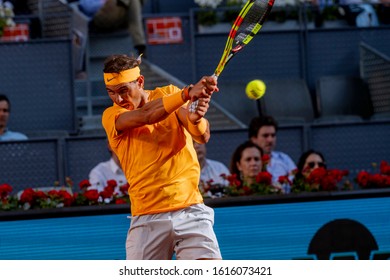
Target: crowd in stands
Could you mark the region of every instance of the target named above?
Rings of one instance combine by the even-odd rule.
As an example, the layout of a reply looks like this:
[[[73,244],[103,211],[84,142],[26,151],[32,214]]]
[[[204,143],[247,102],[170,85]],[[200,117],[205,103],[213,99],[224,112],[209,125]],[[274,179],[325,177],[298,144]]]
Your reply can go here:
[[[232,151],[229,169],[224,163],[208,158],[206,144],[200,144],[193,140],[194,148],[196,152],[201,170],[199,185],[200,190],[204,197],[215,198],[226,196],[281,194],[321,191],[353,190],[353,186],[347,178],[348,174],[347,170],[328,169],[326,163],[324,155],[319,151],[310,149],[302,153],[297,163],[292,160],[290,156],[280,151],[275,151],[276,141],[277,123],[272,116],[253,117],[249,127],[249,139],[239,145]],[[108,149],[111,155],[109,160],[98,164],[92,168],[86,190],[95,190],[100,193],[104,191],[106,187],[112,188],[114,184],[116,194],[122,193],[121,188],[127,183],[117,158],[108,145]],[[384,176],[388,173],[387,163],[383,163],[381,169]],[[388,181],[382,181],[382,186],[390,185]],[[262,137],[263,141],[259,142],[256,137]],[[359,183],[364,184],[364,179],[360,178]],[[367,178],[371,177],[367,173]]]
[[[79,10],[87,16],[89,20],[89,32],[96,33],[103,33],[114,32],[123,29],[123,30],[127,29],[133,40],[134,47],[140,56],[142,54],[145,59],[146,55],[146,42],[142,19],[142,9],[144,2],[143,0],[98,0],[100,1],[92,0],[84,0],[76,1],[72,0],[68,3],[76,3]]]
[[[240,144],[233,152],[231,157],[229,173],[223,173],[210,179],[206,183],[202,182],[201,187],[205,196],[216,197],[224,195],[235,196],[257,194],[286,194],[293,192],[330,191],[353,189],[352,184],[345,179],[349,172],[345,170],[327,170],[324,156],[319,152],[311,149],[302,153],[296,165],[290,156],[280,151],[275,151],[276,141],[276,136],[278,125],[272,116],[261,116],[252,118],[249,127],[248,140]],[[224,178],[224,183],[218,183],[218,177]]]

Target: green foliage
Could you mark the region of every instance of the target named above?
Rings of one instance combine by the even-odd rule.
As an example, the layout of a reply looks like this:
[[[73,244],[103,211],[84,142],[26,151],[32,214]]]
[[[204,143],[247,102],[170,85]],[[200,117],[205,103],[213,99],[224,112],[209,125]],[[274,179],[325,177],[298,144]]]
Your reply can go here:
[[[202,25],[209,26],[216,24],[218,22],[218,18],[216,12],[212,10],[205,9],[197,13],[197,19],[198,23]]]

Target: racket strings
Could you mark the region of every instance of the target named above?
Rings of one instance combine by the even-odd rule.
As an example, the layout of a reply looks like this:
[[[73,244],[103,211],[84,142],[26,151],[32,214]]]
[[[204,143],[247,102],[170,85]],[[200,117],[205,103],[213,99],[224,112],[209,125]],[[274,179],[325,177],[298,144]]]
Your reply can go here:
[[[249,36],[254,36],[257,32],[259,30],[258,25],[262,23],[264,16],[270,8],[268,0],[258,0],[253,3],[251,8],[247,11],[240,25],[237,30],[236,35],[234,38],[234,41],[236,45],[244,43],[245,45],[246,38]]]
[[[213,74],[214,78],[217,79],[230,59],[247,44],[248,44],[261,28],[263,23],[266,19],[270,12],[274,3],[274,0],[248,0],[241,10],[230,31],[222,56],[218,65]],[[189,112],[195,112],[199,101],[194,101],[188,106]]]

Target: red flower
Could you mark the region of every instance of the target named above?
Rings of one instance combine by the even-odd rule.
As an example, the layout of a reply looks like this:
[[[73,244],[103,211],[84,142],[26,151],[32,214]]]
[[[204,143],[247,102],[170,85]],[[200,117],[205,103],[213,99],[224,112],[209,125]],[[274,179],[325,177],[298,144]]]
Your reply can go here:
[[[290,180],[288,175],[283,175],[285,176],[279,176],[278,181],[279,183],[283,185],[284,184],[292,185],[290,184],[292,184],[291,180]]]
[[[66,178],[67,188],[61,188],[59,183],[55,184],[58,188],[46,191],[38,190],[40,189],[26,188],[19,197],[15,195],[11,196],[9,195],[12,191],[12,187],[7,184],[0,184],[0,210],[11,210],[19,208],[28,209],[56,208],[61,207],[80,206],[109,204],[129,204],[129,198],[127,191],[129,187],[128,183],[120,187],[123,191],[123,194],[114,193],[118,183],[114,180],[107,181],[107,185],[103,192],[99,194],[97,190],[86,190],[90,185],[89,179],[81,181],[79,185],[81,189],[79,193],[72,194],[71,188],[73,183],[71,182],[70,178]],[[70,187],[70,191],[66,190]]]
[[[357,178],[357,180],[356,178],[358,184],[363,187],[363,188],[367,186],[369,181],[370,175],[369,173],[365,171],[362,171],[358,173]]]
[[[381,161],[380,166],[380,173],[384,175],[390,175],[390,165],[385,161]]]
[[[343,177],[348,176],[349,172],[346,170],[339,170],[333,169],[335,170],[328,170],[328,175],[334,178],[334,180],[338,182],[342,180]]]
[[[129,184],[127,183],[121,186],[120,187],[120,192],[124,195],[128,195],[128,192]]]
[[[20,199],[21,204],[28,203],[32,204],[35,198],[35,191],[31,188],[26,188],[22,193]]]
[[[106,187],[106,188],[98,194],[104,199],[111,198],[113,195],[113,191],[110,187]]]
[[[379,168],[379,173],[373,174],[371,174],[366,171],[360,171],[355,179],[359,186],[363,188],[379,188],[390,187],[390,165],[385,161],[381,161]],[[374,163],[373,162],[373,167],[376,168],[378,164]]]
[[[310,184],[321,184],[322,178],[324,178],[327,174],[327,170],[324,168],[317,168],[313,170],[308,177],[307,180]]]
[[[115,202],[115,204],[128,204],[126,203],[128,202],[123,199],[117,199]]]
[[[71,206],[74,200],[73,196],[67,191],[65,190],[60,190],[59,192],[58,190],[58,194],[62,199],[65,207],[66,206]]]
[[[47,194],[51,197],[54,197],[55,198],[59,196],[58,193],[58,191],[56,190],[51,190],[47,192],[49,193]]]
[[[12,191],[13,190],[11,186],[7,184],[4,184],[0,185],[0,199],[4,199],[8,197],[8,196]]]
[[[271,185],[272,181],[272,176],[269,172],[265,171],[262,171],[261,173],[260,171],[256,177],[256,182],[260,184]]]
[[[341,189],[345,190],[346,188],[350,188],[350,184],[346,181],[341,185],[339,184],[343,179],[349,173],[347,170],[327,169],[320,167],[314,169],[309,173],[307,177],[303,176],[296,176],[291,186],[291,192],[300,192],[304,191],[308,192],[317,191],[333,191]]]
[[[384,176],[381,174],[375,174],[370,176],[370,183],[377,187],[385,187],[386,185],[386,177],[388,176]]]
[[[89,188],[88,187],[92,185],[90,184],[89,180],[85,179],[86,180],[82,180],[79,184],[79,188],[82,190],[83,189]]]
[[[338,182],[334,177],[330,176],[326,176],[324,177],[323,177],[320,183],[320,190],[327,191],[332,191],[337,189],[337,182]]]
[[[228,181],[229,185],[233,186],[237,186],[237,187],[241,185],[241,180],[240,182],[237,178],[237,175],[235,174],[230,175],[226,176],[227,175],[223,176],[225,174],[221,174],[221,177]]]
[[[97,203],[99,198],[99,194],[97,190],[89,190],[85,191],[84,195],[88,200],[92,202],[96,202]]]
[[[36,191],[34,195],[34,198],[37,199],[45,199],[47,198],[47,194],[45,192],[41,191]]]
[[[270,161],[270,156],[269,154],[265,154],[261,157],[263,158],[261,159],[264,166],[268,165]]]
[[[117,182],[114,180],[108,180],[107,183],[107,187],[112,187],[113,189],[117,186]]]
[[[244,186],[242,187],[243,193],[243,195],[249,195],[253,194],[253,190],[248,186]]]

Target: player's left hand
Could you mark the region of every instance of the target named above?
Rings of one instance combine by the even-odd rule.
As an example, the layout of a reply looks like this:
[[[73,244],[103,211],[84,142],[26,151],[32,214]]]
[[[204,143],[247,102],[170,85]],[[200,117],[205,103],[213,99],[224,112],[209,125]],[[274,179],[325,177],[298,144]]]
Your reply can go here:
[[[192,113],[189,109],[188,112],[188,117],[189,121],[194,124],[199,121],[202,117],[204,117],[207,112],[209,107],[209,103],[211,99],[211,97],[207,97],[209,98],[199,98],[197,104],[194,111]],[[189,106],[192,104],[190,103],[188,106]]]

